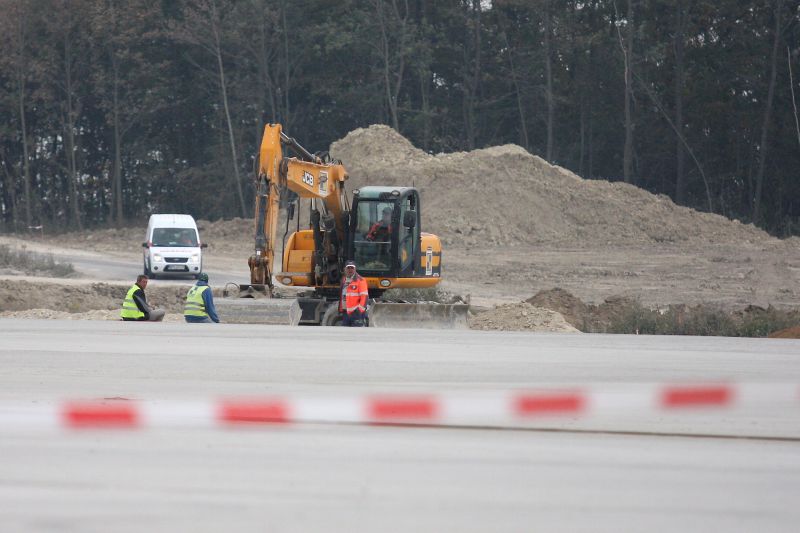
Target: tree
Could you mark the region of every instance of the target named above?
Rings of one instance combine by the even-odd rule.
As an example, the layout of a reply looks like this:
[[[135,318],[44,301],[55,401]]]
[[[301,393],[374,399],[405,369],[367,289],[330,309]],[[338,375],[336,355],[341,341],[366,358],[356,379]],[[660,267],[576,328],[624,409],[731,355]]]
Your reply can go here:
[[[684,30],[685,16],[683,4],[683,0],[676,0],[674,49],[675,59],[675,123],[679,137],[683,131],[683,122],[684,60],[684,43],[685,37]],[[676,167],[675,190],[675,199],[677,203],[684,204],[686,197],[685,166],[685,152],[682,139],[678,138],[676,142]]]
[[[624,99],[625,139],[624,145],[623,168],[623,175],[625,183],[633,183],[632,171],[634,124],[632,115],[633,95],[633,75],[634,49],[633,44],[635,32],[633,0],[628,0],[627,7],[627,14],[625,19],[626,31],[626,37],[624,41],[618,26],[620,45],[623,51],[625,88]]]
[[[781,14],[783,6],[783,0],[774,0],[774,23],[772,35],[772,50],[770,60],[770,72],[763,120],[761,130],[761,138],[759,146],[758,169],[756,179],[756,187],[753,201],[752,214],[752,220],[759,222],[762,197],[765,164],[769,148],[768,141],[769,130],[771,126],[771,116],[775,91],[779,45],[781,36]]]
[[[219,89],[219,96],[226,123],[233,174],[233,184],[236,191],[242,217],[247,216],[247,208],[245,204],[240,175],[237,145],[229,98],[229,90],[225,67],[223,41],[227,29],[225,15],[233,9],[229,0],[190,0],[186,3],[183,21],[174,24],[171,28],[171,35],[177,40],[195,45],[207,53],[215,64],[210,70],[206,65],[197,65],[202,71],[215,78]]]
[[[406,65],[406,59],[410,49],[411,34],[413,30],[409,21],[409,9],[408,0],[374,0],[376,18],[380,39],[378,47],[381,64],[384,89],[392,127],[399,133],[400,129],[399,118],[399,99],[404,80]]]
[[[81,190],[77,155],[79,148],[76,134],[83,107],[79,86],[88,74],[87,56],[75,51],[88,47],[88,43],[82,36],[80,29],[88,16],[88,3],[78,0],[53,0],[48,7],[49,16],[44,21],[49,37],[53,39],[53,45],[49,49],[47,80],[51,80],[54,92],[50,99],[60,102],[59,111],[61,126],[64,136],[66,170],[69,193],[69,203],[73,224],[78,230],[82,229],[81,203]]]
[[[0,33],[4,36],[2,48],[5,52],[0,55],[3,59],[3,69],[10,73],[15,95],[16,117],[20,128],[18,136],[21,147],[21,170],[23,186],[23,201],[26,227],[30,227],[33,222],[33,207],[31,165],[31,160],[29,144],[28,108],[30,45],[31,20],[36,7],[33,3],[25,0],[4,0],[0,6],[0,10],[5,14]]]

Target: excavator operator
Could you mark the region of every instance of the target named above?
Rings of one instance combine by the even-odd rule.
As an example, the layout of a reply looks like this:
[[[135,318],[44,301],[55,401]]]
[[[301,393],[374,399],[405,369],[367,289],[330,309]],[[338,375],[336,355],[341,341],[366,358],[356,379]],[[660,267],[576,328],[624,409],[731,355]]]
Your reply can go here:
[[[386,206],[382,212],[382,219],[372,225],[366,236],[367,240],[378,242],[383,242],[388,241],[392,233],[391,219],[393,211],[393,208]]]

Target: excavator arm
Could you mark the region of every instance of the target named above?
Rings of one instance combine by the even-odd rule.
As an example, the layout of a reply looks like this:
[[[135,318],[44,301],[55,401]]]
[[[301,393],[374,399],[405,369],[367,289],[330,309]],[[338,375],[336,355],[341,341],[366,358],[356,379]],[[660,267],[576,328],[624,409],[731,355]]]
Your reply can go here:
[[[281,191],[285,189],[294,192],[300,197],[315,200],[311,221],[315,239],[315,252],[313,260],[314,283],[319,285],[330,283],[338,274],[338,256],[345,241],[345,217],[349,206],[344,189],[344,183],[348,176],[345,169],[340,163],[325,161],[306,150],[294,139],[284,134],[279,124],[269,124],[265,127],[259,154],[258,170],[255,186],[255,251],[248,261],[251,273],[251,285],[265,288],[266,294],[271,295],[273,287],[273,266],[277,248],[278,220]],[[283,157],[284,146],[292,151],[297,157]]]

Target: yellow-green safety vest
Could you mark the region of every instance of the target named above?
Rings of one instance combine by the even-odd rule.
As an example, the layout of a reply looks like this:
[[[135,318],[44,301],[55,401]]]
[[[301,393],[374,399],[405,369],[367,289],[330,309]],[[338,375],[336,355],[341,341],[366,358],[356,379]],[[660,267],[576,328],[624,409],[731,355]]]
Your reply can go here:
[[[184,311],[184,316],[209,317],[206,311],[205,304],[202,297],[205,290],[209,289],[209,286],[199,286],[195,285],[187,293]]]
[[[145,315],[137,306],[132,295],[141,288],[138,285],[134,284],[128,291],[122,305],[122,308],[120,314],[121,318],[138,319],[143,318]]]

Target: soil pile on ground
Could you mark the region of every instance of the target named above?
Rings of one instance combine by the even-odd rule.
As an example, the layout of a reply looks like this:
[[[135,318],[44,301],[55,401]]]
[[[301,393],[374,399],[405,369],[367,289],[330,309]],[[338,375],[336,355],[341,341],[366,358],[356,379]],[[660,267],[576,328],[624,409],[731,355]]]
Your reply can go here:
[[[0,280],[0,312],[12,312],[47,309],[66,314],[85,313],[95,310],[114,311],[118,314],[123,300],[130,285],[118,285],[103,283],[81,284],[61,284],[49,282],[31,282],[20,280]],[[183,313],[183,307],[187,290],[186,286],[159,285],[148,287],[146,291],[148,303],[153,307],[164,309],[169,313]]]
[[[197,220],[198,229],[202,241],[209,244],[208,254],[217,256],[226,255],[234,257],[242,257],[242,261],[245,266],[247,259],[253,252],[255,228],[253,219],[244,219],[239,217],[228,220],[220,220],[213,222],[205,220]],[[279,223],[285,223],[285,218],[279,218]],[[279,236],[283,233],[279,227]]]
[[[560,288],[550,290],[540,291],[534,296],[526,300],[527,304],[555,311],[561,314],[568,323],[584,332],[595,332],[600,333],[609,332],[612,325],[618,323],[632,308],[638,306],[634,300],[622,297],[611,297],[598,305],[586,304],[567,291]]]
[[[465,246],[554,243],[576,246],[583,244],[624,244],[673,242],[695,244],[756,242],[774,239],[761,230],[718,215],[703,213],[676,205],[666,196],[652,194],[630,184],[584,179],[565,169],[551,164],[515,145],[505,145],[467,152],[430,155],[416,148],[406,139],[387,126],[376,125],[355,130],[331,145],[331,156],[342,160],[350,175],[349,190],[368,185],[415,186],[421,190],[423,227],[440,236],[445,244],[457,243]]]
[[[497,306],[490,310],[478,314],[469,320],[470,329],[486,330],[515,331],[562,332],[579,332],[576,328],[569,324],[560,313],[547,309],[537,307],[525,302],[511,304]]]
[[[788,328],[778,331],[774,332],[769,335],[770,338],[798,339],[800,339],[800,325]]]

